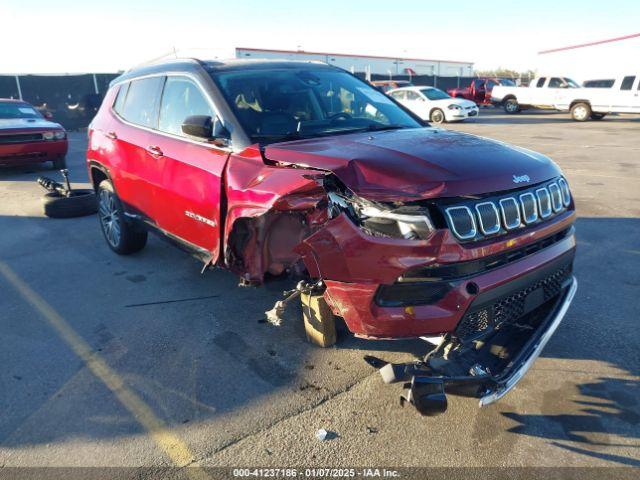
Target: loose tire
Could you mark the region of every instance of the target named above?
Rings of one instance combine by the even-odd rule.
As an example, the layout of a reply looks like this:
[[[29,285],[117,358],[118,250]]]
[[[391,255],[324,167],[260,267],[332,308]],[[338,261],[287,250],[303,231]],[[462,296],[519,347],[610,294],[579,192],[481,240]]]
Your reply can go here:
[[[519,112],[520,111],[520,107],[516,99],[514,98],[508,98],[503,104],[504,111],[508,114],[514,114]]]
[[[571,107],[571,115],[573,120],[583,122],[587,120],[591,117],[592,113],[591,109],[588,103],[580,102]]]
[[[103,180],[98,187],[98,217],[101,229],[108,246],[116,253],[123,255],[131,254],[141,250],[145,247],[147,240],[147,232],[144,230],[130,223],[125,219],[124,210],[120,201],[116,194],[111,182],[107,180]]]
[[[601,120],[607,115],[604,113],[598,113],[592,112],[591,115],[591,119],[594,120]]]
[[[69,218],[90,215],[96,213],[97,209],[96,197],[93,190],[85,189],[74,189],[70,197],[63,196],[58,193],[47,193],[42,197],[43,210],[45,215],[52,218]]]
[[[430,122],[438,124],[441,124],[445,122],[445,115],[444,113],[441,109],[437,108],[433,110],[432,110],[430,114]]]
[[[54,160],[52,161],[52,165],[54,170],[59,170],[64,169],[68,166],[66,164],[66,159],[65,157],[61,157]]]

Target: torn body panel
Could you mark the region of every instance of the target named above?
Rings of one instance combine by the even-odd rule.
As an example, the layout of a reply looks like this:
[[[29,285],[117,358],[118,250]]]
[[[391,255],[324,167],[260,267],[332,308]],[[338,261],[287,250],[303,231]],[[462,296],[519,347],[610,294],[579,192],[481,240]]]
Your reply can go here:
[[[259,149],[250,147],[241,153],[230,156],[225,175],[227,204],[224,233],[225,261],[226,266],[247,281],[253,283],[262,283],[265,274],[278,275],[291,269],[299,273],[305,269],[300,262],[300,254],[293,248],[326,221],[326,193],[314,178],[318,176],[318,170],[286,168],[265,164]]]

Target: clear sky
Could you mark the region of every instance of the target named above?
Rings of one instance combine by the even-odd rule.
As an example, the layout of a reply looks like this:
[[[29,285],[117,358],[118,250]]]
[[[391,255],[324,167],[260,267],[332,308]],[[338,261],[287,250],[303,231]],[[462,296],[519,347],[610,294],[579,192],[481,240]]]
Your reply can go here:
[[[235,46],[381,55],[403,56],[473,61],[478,69],[501,67],[520,69],[535,68],[539,50],[640,32],[640,0],[531,0],[527,1],[405,0],[400,1],[318,0],[314,1],[260,0],[154,0],[101,0],[0,0],[0,73],[108,72],[127,69],[176,49],[180,52],[199,52],[206,57],[233,57]]]

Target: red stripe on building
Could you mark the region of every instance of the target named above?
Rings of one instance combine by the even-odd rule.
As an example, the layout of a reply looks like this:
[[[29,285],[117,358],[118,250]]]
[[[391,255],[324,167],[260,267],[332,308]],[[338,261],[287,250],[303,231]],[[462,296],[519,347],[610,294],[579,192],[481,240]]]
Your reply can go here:
[[[544,50],[537,53],[539,54],[546,54],[550,53],[581,48],[598,45],[609,43],[640,37],[640,33],[632,34],[620,37],[591,42],[582,44],[564,47],[554,49]]]

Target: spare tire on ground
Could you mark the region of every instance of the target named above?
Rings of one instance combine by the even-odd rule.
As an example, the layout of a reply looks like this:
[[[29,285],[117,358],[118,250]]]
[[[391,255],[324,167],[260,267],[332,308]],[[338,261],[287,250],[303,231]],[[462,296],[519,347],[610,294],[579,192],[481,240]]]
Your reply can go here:
[[[84,216],[97,213],[97,202],[95,192],[91,189],[73,189],[69,198],[58,193],[47,193],[42,197],[43,209],[46,216],[53,218],[68,218]]]

